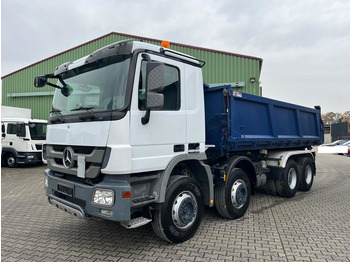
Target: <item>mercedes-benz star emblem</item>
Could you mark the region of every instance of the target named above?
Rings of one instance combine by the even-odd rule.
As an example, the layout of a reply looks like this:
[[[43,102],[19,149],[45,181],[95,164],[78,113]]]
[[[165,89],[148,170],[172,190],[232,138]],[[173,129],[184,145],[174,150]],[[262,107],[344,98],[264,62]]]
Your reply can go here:
[[[68,147],[66,147],[63,152],[63,165],[67,168],[72,168],[74,164],[73,157],[74,152],[72,148]]]

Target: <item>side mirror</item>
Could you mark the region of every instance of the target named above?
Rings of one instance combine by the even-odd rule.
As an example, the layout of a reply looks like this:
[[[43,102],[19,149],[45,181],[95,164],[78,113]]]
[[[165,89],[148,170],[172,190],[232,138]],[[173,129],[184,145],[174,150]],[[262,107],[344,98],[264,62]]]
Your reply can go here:
[[[22,137],[22,133],[24,133],[22,131],[24,127],[24,124],[22,124],[18,123],[16,126],[16,134],[18,137]]]
[[[16,127],[16,136],[20,137],[22,133],[22,125],[21,124],[17,124]]]
[[[71,86],[67,85],[64,85],[66,86],[62,87],[61,91],[62,95],[65,95],[63,96],[67,97],[73,92],[73,88]]]
[[[34,82],[34,86],[38,88],[44,87],[47,83],[48,77],[46,76],[37,76],[36,78],[35,76]]]
[[[146,106],[147,110],[145,116],[141,120],[142,124],[144,125],[148,123],[150,118],[150,110],[162,109],[164,105],[164,96],[161,92],[163,91],[164,87],[164,70],[165,66],[163,63],[155,62],[148,62],[146,68]]]
[[[34,86],[38,88],[45,87],[43,86],[47,85],[60,89],[61,89],[62,96],[63,95],[67,97],[72,93],[73,89],[73,88],[66,84],[60,76],[55,76],[53,74],[49,75],[44,75],[35,77],[34,82]],[[48,78],[58,78],[61,83],[63,87],[61,87],[55,84],[48,82]]]

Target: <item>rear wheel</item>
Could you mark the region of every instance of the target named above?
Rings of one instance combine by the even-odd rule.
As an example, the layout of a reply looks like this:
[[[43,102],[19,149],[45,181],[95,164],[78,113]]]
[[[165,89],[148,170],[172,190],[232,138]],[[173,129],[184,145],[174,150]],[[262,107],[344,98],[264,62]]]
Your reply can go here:
[[[292,197],[296,194],[298,182],[298,167],[294,160],[289,159],[287,163],[285,167],[286,168],[283,168],[281,173],[279,177],[276,181],[276,187],[277,191],[280,196],[285,197],[291,198]]]
[[[13,155],[15,154],[10,153],[8,155],[7,153],[5,160],[6,158],[6,165],[11,168],[13,168],[17,166],[17,161],[15,156]]]
[[[248,208],[250,200],[251,191],[250,182],[248,177],[244,170],[237,168],[233,168],[228,175],[227,180],[224,185],[217,186],[215,189],[215,203],[217,211],[222,216],[226,218],[232,219],[236,219],[242,217],[245,213]]]
[[[309,158],[304,158],[300,161],[299,166],[299,188],[297,188],[301,191],[309,191],[311,188],[313,183],[314,175],[313,161]]]
[[[156,207],[154,214],[152,225],[154,231],[161,239],[174,243],[181,243],[191,238],[197,231],[201,222],[203,211],[203,200],[199,184],[193,178],[185,176],[174,176],[170,177],[165,198],[165,202]]]

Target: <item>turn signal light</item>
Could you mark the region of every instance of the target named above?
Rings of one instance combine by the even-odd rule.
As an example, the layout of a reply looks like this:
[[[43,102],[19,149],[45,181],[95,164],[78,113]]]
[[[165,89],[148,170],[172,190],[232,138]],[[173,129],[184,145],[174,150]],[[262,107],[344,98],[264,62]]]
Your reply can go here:
[[[161,47],[167,48],[170,49],[170,42],[168,41],[162,41],[161,43]]]
[[[125,199],[130,199],[131,197],[131,192],[129,191],[127,192],[122,192],[122,198]]]

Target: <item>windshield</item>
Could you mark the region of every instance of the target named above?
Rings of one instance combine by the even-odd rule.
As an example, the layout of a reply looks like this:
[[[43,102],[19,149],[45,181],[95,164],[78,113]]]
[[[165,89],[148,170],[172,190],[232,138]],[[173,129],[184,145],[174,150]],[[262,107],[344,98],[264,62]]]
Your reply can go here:
[[[47,125],[46,123],[34,123],[30,122],[29,125],[30,135],[32,140],[44,140],[46,139],[46,135]]]
[[[68,96],[62,95],[61,90],[56,88],[52,106],[51,116],[75,114],[80,112],[93,111],[118,110],[124,108],[127,81],[130,59],[130,55],[118,55],[99,60],[95,62],[62,73],[62,78],[71,92]],[[57,85],[62,87],[61,81],[58,81]]]

